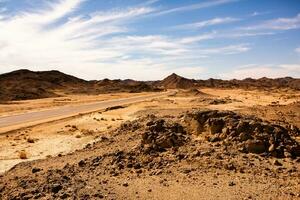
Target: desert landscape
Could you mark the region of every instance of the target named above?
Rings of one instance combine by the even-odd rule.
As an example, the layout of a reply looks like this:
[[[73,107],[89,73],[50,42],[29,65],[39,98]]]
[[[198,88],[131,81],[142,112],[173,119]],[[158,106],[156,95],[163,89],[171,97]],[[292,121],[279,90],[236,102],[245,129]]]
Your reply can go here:
[[[112,200],[300,200],[300,0],[0,0],[0,200],[95,200],[99,199]]]
[[[189,199],[300,199],[300,130],[300,106],[299,79],[288,78],[278,79],[261,79],[250,81],[192,80],[173,74],[160,81],[146,82],[105,80],[101,81],[83,82],[82,88],[86,87],[89,91],[78,92],[69,88],[79,82],[77,78],[57,72],[57,82],[62,84],[50,88],[47,82],[40,82],[40,77],[53,72],[39,72],[19,71],[0,75],[0,82],[11,86],[4,88],[4,95],[0,108],[0,173],[0,199]],[[20,72],[25,80],[29,80],[31,95],[26,90],[22,96],[17,98],[18,84],[13,85],[14,76]],[[127,91],[133,85],[146,85],[137,91]],[[55,117],[51,117],[53,112],[64,110]],[[40,114],[29,122],[25,118]],[[108,92],[117,84],[118,91]],[[43,90],[34,89],[36,84],[41,88],[48,87]],[[75,112],[68,113],[68,108]],[[16,121],[19,116],[26,116]],[[14,120],[9,126],[9,119]],[[44,90],[49,92],[45,97]],[[282,81],[286,84],[276,84]]]

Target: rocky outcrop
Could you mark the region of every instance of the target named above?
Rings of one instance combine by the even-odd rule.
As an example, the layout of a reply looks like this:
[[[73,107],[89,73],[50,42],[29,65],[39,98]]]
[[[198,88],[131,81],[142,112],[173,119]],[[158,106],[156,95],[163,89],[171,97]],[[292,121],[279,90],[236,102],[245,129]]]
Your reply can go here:
[[[208,140],[212,142],[221,141],[228,145],[236,145],[242,152],[262,154],[278,157],[300,157],[300,145],[290,136],[292,135],[299,134],[299,128],[287,129],[281,126],[270,123],[254,117],[248,117],[240,115],[236,113],[227,111],[208,110],[206,111],[196,111],[188,113],[185,117],[186,126],[188,127],[190,131],[196,134],[207,134]]]

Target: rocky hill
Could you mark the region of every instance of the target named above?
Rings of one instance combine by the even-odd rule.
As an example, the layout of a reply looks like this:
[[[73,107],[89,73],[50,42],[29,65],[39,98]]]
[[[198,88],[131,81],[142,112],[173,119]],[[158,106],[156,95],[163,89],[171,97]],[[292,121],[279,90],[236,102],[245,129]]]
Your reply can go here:
[[[34,72],[27,70],[19,70],[8,73],[0,75],[0,100],[13,100],[34,99],[38,98],[55,97],[59,95],[55,93],[55,90],[70,89],[75,88],[82,87],[88,84],[88,82],[78,78],[62,73],[58,71],[52,71]]]
[[[164,79],[160,82],[160,85],[167,89],[187,89],[195,87],[195,81],[193,80],[182,77],[174,73]]]

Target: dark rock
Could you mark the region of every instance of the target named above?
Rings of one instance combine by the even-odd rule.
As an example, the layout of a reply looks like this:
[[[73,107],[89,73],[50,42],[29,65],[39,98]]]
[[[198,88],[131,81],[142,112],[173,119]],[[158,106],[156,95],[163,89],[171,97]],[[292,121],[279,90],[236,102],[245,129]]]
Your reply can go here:
[[[274,160],[273,163],[274,165],[278,166],[282,166],[282,162],[281,164],[278,160]]]
[[[61,199],[66,199],[71,196],[67,193],[62,193],[60,196]]]
[[[237,185],[232,181],[230,181],[228,185],[231,186]]]
[[[62,185],[57,183],[58,184],[53,184],[51,187],[51,192],[54,193],[58,193],[61,189],[62,191],[63,186],[62,188]]]
[[[266,151],[266,147],[264,143],[262,141],[254,140],[249,141],[249,139],[246,143],[246,150],[250,153],[254,153],[258,154],[262,153]]]
[[[211,134],[220,133],[221,133],[224,126],[224,122],[223,119],[213,118],[212,118],[208,120],[209,130]]]
[[[251,135],[249,133],[245,132],[241,132],[239,136],[239,140],[242,141],[246,141],[252,139],[253,139]]]
[[[84,167],[86,164],[87,163],[83,160],[80,160],[78,164],[79,167]]]
[[[217,135],[215,135],[209,138],[210,143],[211,142],[217,142],[221,140],[219,136]]]
[[[32,167],[32,173],[36,173],[42,170],[39,168],[34,167],[33,169]]]

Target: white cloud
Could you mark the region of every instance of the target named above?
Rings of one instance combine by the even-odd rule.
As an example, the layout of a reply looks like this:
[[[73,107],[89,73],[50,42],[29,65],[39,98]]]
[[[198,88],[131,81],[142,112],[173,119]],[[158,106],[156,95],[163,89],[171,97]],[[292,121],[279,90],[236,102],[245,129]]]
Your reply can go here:
[[[196,4],[189,5],[166,10],[164,10],[160,12],[155,13],[154,15],[158,16],[161,15],[169,14],[177,12],[182,12],[195,10],[212,7],[219,6],[221,5],[230,3],[240,1],[238,0],[210,0],[212,1],[207,1]]]
[[[224,24],[227,24],[232,22],[239,21],[239,19],[230,17],[226,17],[222,18],[215,18],[208,20],[202,21],[195,23],[186,24],[180,25],[173,27],[173,29],[198,29],[203,28],[209,26]]]
[[[300,47],[298,48],[297,48],[294,50],[298,53],[300,53]]]
[[[273,78],[287,77],[287,76],[299,78],[300,76],[300,65],[298,64],[292,64],[272,65],[264,65],[250,64],[252,65],[243,66],[239,67],[231,72],[220,74],[220,77],[226,79],[234,79],[232,78],[242,79],[251,77],[252,78],[260,78],[264,77]]]
[[[300,14],[297,15],[297,16],[290,18],[281,18],[269,20],[263,22],[257,25],[250,26],[246,27],[242,27],[243,30],[287,30],[296,29],[300,28]]]

